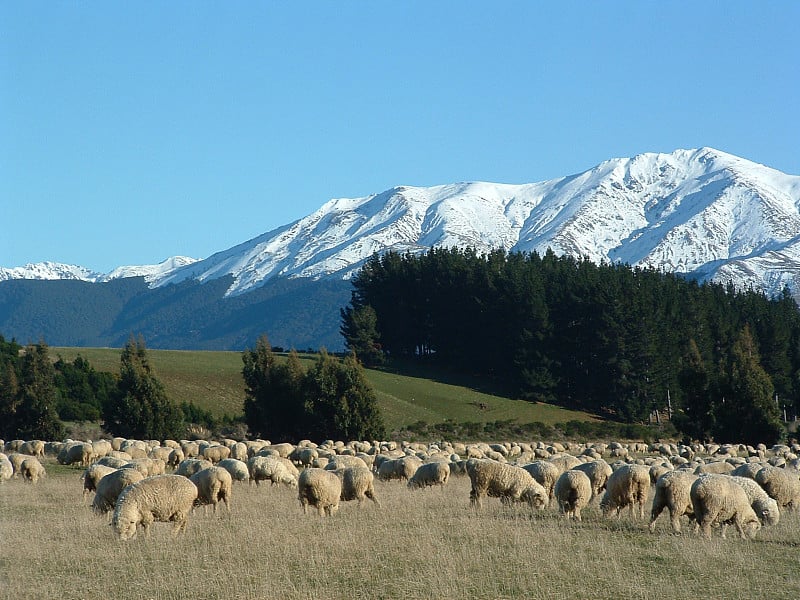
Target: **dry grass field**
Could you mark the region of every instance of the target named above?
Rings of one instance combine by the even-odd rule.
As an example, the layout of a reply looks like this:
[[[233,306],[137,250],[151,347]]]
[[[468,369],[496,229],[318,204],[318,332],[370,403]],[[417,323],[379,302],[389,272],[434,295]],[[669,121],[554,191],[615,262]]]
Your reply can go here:
[[[122,542],[116,539],[106,517],[95,516],[82,496],[81,468],[61,466],[45,458],[48,476],[35,485],[14,479],[0,484],[0,597],[7,599],[284,599],[540,598],[545,599],[781,598],[800,598],[800,514],[785,514],[777,526],[760,530],[755,540],[741,541],[730,527],[728,538],[701,539],[685,528],[683,535],[672,535],[666,514],[660,517],[655,535],[648,533],[645,522],[631,520],[627,513],[620,519],[603,519],[596,504],[585,510],[583,523],[565,522],[554,507],[533,515],[527,505],[505,506],[489,498],[481,511],[469,505],[469,479],[454,476],[444,489],[411,492],[403,483],[376,482],[376,492],[383,505],[344,503],[331,519],[302,513],[294,491],[288,488],[234,484],[231,513],[194,511],[187,532],[173,539],[169,524],[155,523],[149,536]]]

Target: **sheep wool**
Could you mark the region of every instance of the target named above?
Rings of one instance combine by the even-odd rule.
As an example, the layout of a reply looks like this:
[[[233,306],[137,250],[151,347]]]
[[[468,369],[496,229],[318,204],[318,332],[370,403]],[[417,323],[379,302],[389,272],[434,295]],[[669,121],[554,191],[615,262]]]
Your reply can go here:
[[[443,486],[447,483],[450,475],[450,468],[448,463],[435,461],[421,465],[414,474],[408,481],[408,488],[414,490],[436,485]]]
[[[755,513],[763,526],[771,526],[779,523],[780,515],[778,505],[776,501],[768,495],[760,485],[752,479],[746,477],[736,476],[731,476],[731,479],[744,490]]]
[[[198,495],[197,487],[187,477],[171,474],[146,478],[125,488],[117,500],[112,520],[113,528],[122,540],[131,539],[136,533],[139,524],[147,535],[151,524],[155,521],[162,522],[173,522],[173,535],[185,530],[192,507]]]
[[[574,517],[577,521],[581,521],[581,509],[587,506],[593,497],[593,490],[592,483],[588,475],[583,471],[575,469],[566,471],[560,475],[554,487],[554,494],[559,506],[560,513],[565,515],[567,519]]]
[[[482,506],[482,496],[499,497],[503,503],[518,502],[527,502],[532,508],[540,509],[546,506],[548,502],[548,493],[525,469],[505,463],[500,463],[490,459],[470,459],[465,466],[472,485],[470,496],[471,503],[479,508]]]
[[[769,496],[775,499],[780,508],[795,510],[800,509],[800,479],[797,472],[778,467],[766,466],[761,469],[756,473],[755,480],[766,492]]]
[[[554,488],[556,481],[564,470],[557,463],[546,460],[540,460],[521,466],[547,491],[548,501],[548,506],[554,497]]]
[[[202,470],[192,475],[189,479],[197,488],[197,497],[195,501],[195,505],[212,505],[215,513],[219,502],[224,502],[227,509],[230,511],[230,505],[232,489],[232,478],[229,472],[225,468],[218,466],[213,466]]]
[[[638,512],[639,518],[644,518],[644,505],[647,499],[650,485],[649,468],[643,465],[631,464],[623,464],[609,476],[606,487],[606,491],[600,504],[603,515],[608,516],[613,510],[619,518],[622,508],[629,507],[631,516],[635,516],[634,509],[638,504]]]
[[[366,467],[355,466],[336,470],[335,472],[340,478],[342,483],[341,500],[346,501],[357,500],[360,507],[367,497],[374,502],[377,506],[381,505],[375,493],[374,484],[374,474]]]
[[[649,526],[651,532],[655,531],[655,522],[666,507],[669,511],[672,528],[678,534],[681,530],[680,517],[687,514],[691,520],[695,517],[690,495],[691,486],[699,477],[688,470],[674,470],[663,474],[656,481],[655,490]]]
[[[728,476],[713,474],[708,474],[698,478],[692,485],[690,493],[694,514],[702,534],[707,538],[711,538],[711,526],[716,523],[722,524],[721,536],[725,538],[725,530],[729,522],[733,522],[741,537],[745,538],[749,534],[752,538],[761,525],[743,488],[738,485]]]
[[[298,498],[305,515],[309,506],[317,508],[319,514],[331,516],[337,511],[342,492],[342,483],[338,476],[333,472],[322,469],[308,468],[301,473],[298,482]]]
[[[98,513],[107,513],[113,509],[119,496],[123,489],[132,484],[144,479],[144,475],[139,471],[135,469],[120,469],[108,474],[98,481],[94,499],[92,503],[93,510]]]

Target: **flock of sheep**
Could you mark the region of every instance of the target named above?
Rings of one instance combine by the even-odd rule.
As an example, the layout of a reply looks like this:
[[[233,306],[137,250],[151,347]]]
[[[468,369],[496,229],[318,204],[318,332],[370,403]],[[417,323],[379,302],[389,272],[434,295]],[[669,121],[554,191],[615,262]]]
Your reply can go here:
[[[686,516],[705,537],[711,536],[712,526],[720,525],[723,538],[728,524],[733,524],[741,537],[753,536],[760,527],[777,524],[782,511],[800,509],[800,444],[766,446],[646,444],[510,443],[497,444],[364,442],[283,443],[273,444],[267,441],[145,441],[118,438],[88,442],[0,441],[0,483],[17,476],[33,483],[46,475],[40,458],[49,454],[62,464],[82,464],[84,496],[93,493],[92,509],[101,514],[112,513],[111,523],[121,540],[133,538],[140,526],[145,535],[154,521],[172,522],[174,534],[183,531],[194,508],[223,505],[230,512],[234,481],[295,487],[303,512],[313,507],[322,515],[335,515],[341,501],[371,501],[379,507],[374,481],[403,480],[410,490],[447,485],[450,476],[469,476],[471,504],[480,510],[485,497],[499,498],[502,503],[526,503],[536,511],[555,504],[565,517],[581,521],[581,511],[598,498],[603,516],[618,516],[627,507],[633,518],[644,519],[646,502],[654,485],[649,529],[654,532],[656,520],[667,508],[673,530],[681,532],[681,517]]]

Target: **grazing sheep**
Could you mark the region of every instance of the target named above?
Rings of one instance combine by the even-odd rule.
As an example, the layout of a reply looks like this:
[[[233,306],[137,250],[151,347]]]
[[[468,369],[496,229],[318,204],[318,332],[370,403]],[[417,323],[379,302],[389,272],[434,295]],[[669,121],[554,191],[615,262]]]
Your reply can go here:
[[[386,460],[380,463],[377,474],[379,479],[385,481],[396,479],[407,480],[411,478],[418,468],[422,465],[422,461],[416,456],[405,456],[397,458]]]
[[[220,461],[217,466],[221,467],[228,471],[231,476],[233,481],[249,481],[250,475],[248,467],[246,463],[240,460],[233,458],[228,458]]]
[[[546,490],[548,497],[547,505],[548,507],[554,498],[554,487],[557,480],[563,471],[559,465],[548,460],[540,460],[521,466]]]
[[[450,473],[450,468],[448,463],[435,461],[434,462],[426,463],[420,466],[409,480],[407,485],[409,489],[419,489],[436,485],[444,486],[448,481]]]
[[[62,447],[57,456],[57,461],[61,464],[69,465],[72,464],[80,464],[87,467],[92,463],[95,457],[92,444],[81,442],[70,442]]]
[[[260,485],[260,481],[265,480],[271,481],[272,485],[283,484],[293,487],[297,487],[298,483],[298,474],[296,468],[287,460],[276,455],[274,456],[255,456],[248,460],[247,464],[250,475],[250,481]]]
[[[0,455],[0,482],[10,479],[14,475],[14,470],[13,466],[8,457],[4,455]]]
[[[171,474],[149,477],[126,487],[118,497],[112,519],[112,525],[122,540],[131,539],[136,533],[137,527],[140,523],[146,536],[153,521],[165,522],[174,522],[173,535],[185,530],[192,507],[198,495],[197,487],[188,479],[182,476]]]
[[[735,483],[731,477],[713,474],[706,474],[693,483],[690,492],[695,517],[702,533],[705,537],[710,538],[712,524],[717,523],[722,525],[721,536],[725,538],[725,530],[728,523],[733,522],[742,539],[746,537],[746,530],[752,538],[761,525],[751,506],[744,489]]]
[[[501,463],[488,459],[470,459],[465,466],[472,485],[470,495],[471,503],[479,508],[482,506],[482,496],[499,497],[503,503],[518,502],[527,502],[532,508],[540,509],[546,506],[548,502],[548,493],[525,469],[505,463]]]
[[[46,477],[46,472],[44,467],[36,457],[28,456],[21,463],[19,471],[23,478],[24,479],[32,483],[36,483],[41,478]]]
[[[183,476],[188,478],[195,473],[201,470],[214,465],[209,461],[204,459],[192,458],[187,458],[180,462],[175,470],[174,474]]]
[[[230,511],[230,504],[232,488],[232,478],[229,472],[224,468],[217,466],[213,466],[202,470],[192,475],[189,479],[197,488],[197,497],[194,504],[207,506],[212,505],[216,513],[217,505],[222,500],[225,504],[226,508]]]
[[[24,460],[32,456],[23,454],[17,452],[13,452],[6,457],[12,465],[13,473],[13,477],[17,477],[20,473],[22,464]]]
[[[655,521],[664,509],[668,507],[672,528],[677,533],[681,532],[680,517],[687,514],[691,520],[695,517],[690,495],[691,486],[699,477],[688,470],[674,470],[663,474],[656,482],[649,529],[652,533],[655,529]]]
[[[576,457],[570,454],[558,454],[549,457],[547,460],[557,466],[560,470],[559,474],[583,463],[582,461]]]
[[[369,468],[369,466],[362,458],[351,455],[334,455],[325,467],[328,470],[333,470],[342,469],[348,467],[365,467]],[[318,455],[314,458],[319,458],[317,450],[305,448],[300,450],[313,450]]]
[[[729,474],[737,467],[725,461],[715,461],[698,465],[694,473],[698,475],[707,474]]]
[[[356,466],[354,467],[345,467],[334,472],[340,477],[342,483],[341,498],[342,501],[358,500],[359,507],[367,497],[380,507],[380,503],[376,496],[374,488],[374,475],[368,468]]]
[[[582,471],[587,475],[591,483],[591,490],[592,490],[590,502],[600,495],[600,493],[606,489],[608,479],[613,472],[609,464],[604,459],[598,459],[575,466],[571,469]]]
[[[19,449],[20,453],[29,455],[37,457],[44,457],[45,442],[41,440],[30,440],[32,441],[27,441],[22,444]]]
[[[627,506],[630,510],[631,516],[634,517],[634,506],[639,505],[639,518],[644,518],[644,505],[647,499],[650,485],[649,469],[645,466],[634,464],[623,464],[608,477],[606,492],[601,500],[600,506],[604,516],[608,516],[614,510],[618,518],[622,509]]]
[[[745,492],[752,507],[762,526],[771,526],[777,524],[780,518],[780,514],[777,502],[767,494],[761,486],[752,479],[746,477],[736,476],[731,476],[731,479],[741,487]]]
[[[203,458],[215,464],[224,459],[230,457],[231,449],[222,445],[206,446],[202,451]]]
[[[117,470],[116,468],[94,463],[87,468],[83,473],[81,477],[84,483],[83,488],[83,493],[84,497],[91,492],[96,491],[98,482],[105,476]]]
[[[751,462],[740,465],[730,472],[731,476],[745,477],[754,480],[757,473],[760,470],[765,466],[763,463],[755,462]]]
[[[117,457],[111,456],[104,456],[93,463],[93,465],[100,465],[107,466],[112,468],[117,469],[121,467],[126,464],[130,460],[122,459]]]
[[[560,513],[565,515],[567,519],[574,517],[577,521],[581,522],[581,517],[580,513],[581,509],[588,505],[594,495],[592,482],[587,474],[581,470],[573,469],[564,472],[559,477],[554,487],[554,494],[559,506]]]
[[[92,504],[93,510],[97,513],[103,514],[113,509],[118,497],[124,488],[131,484],[135,483],[144,479],[144,475],[136,469],[120,469],[108,474],[98,481],[95,495]]]
[[[316,507],[321,517],[324,513],[330,516],[337,511],[342,492],[342,482],[335,473],[323,469],[309,468],[301,473],[298,482],[298,498],[305,515],[309,506]]]
[[[779,508],[786,508],[794,510],[800,509],[800,480],[797,472],[777,467],[768,466],[762,468],[756,473],[755,480],[766,492],[769,496],[776,500]]]
[[[650,465],[649,475],[650,474],[651,485],[655,485],[658,479],[664,474],[668,472],[673,470],[674,467],[669,463],[665,461]]]

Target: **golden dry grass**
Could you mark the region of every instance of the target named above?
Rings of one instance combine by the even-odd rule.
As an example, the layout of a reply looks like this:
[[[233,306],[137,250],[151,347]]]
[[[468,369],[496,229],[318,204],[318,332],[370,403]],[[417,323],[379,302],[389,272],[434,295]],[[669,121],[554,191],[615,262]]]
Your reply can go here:
[[[234,485],[231,513],[195,511],[186,533],[173,539],[170,524],[154,524],[150,537],[118,542],[105,518],[94,516],[81,494],[80,469],[61,467],[47,460],[48,478],[34,485],[15,480],[0,484],[0,597],[17,600],[28,598],[91,599],[286,599],[467,598],[474,599],[529,598],[557,599],[768,598],[800,598],[799,558],[800,514],[785,515],[778,526],[761,530],[754,541],[739,541],[731,528],[728,539],[702,539],[691,533],[672,535],[666,514],[661,517],[655,534],[648,533],[645,522],[630,520],[626,513],[620,520],[603,519],[595,505],[585,510],[583,523],[565,522],[553,508],[534,515],[527,506],[505,506],[490,498],[479,512],[469,506],[469,479],[455,476],[444,489],[411,492],[404,484],[376,482],[376,491],[383,505],[343,503],[334,518],[303,515],[294,491],[284,487]]]

